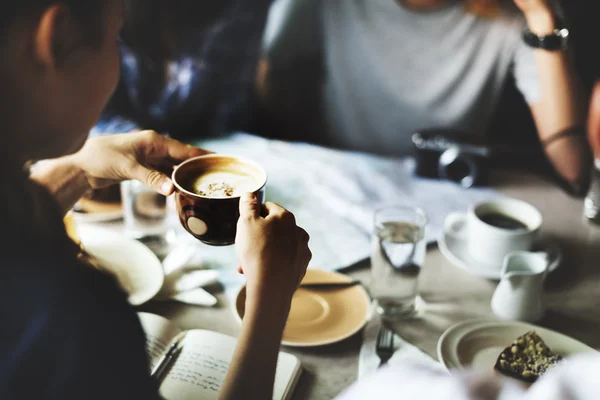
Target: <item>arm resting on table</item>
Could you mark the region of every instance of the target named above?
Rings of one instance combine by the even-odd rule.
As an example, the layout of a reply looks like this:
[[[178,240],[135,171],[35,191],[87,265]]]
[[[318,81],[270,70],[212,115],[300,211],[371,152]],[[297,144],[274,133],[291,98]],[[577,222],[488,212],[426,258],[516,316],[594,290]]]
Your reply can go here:
[[[571,59],[566,51],[549,51],[538,49],[535,52],[535,60],[540,81],[541,93],[541,101],[530,106],[537,128],[542,143],[556,134],[567,129],[577,127],[584,127],[585,113],[584,99],[582,93],[581,84],[574,71]],[[558,176],[563,179],[573,188],[573,192],[578,192],[577,188],[585,187],[591,160],[589,147],[584,135],[566,135],[547,144],[545,151]],[[553,16],[549,13],[526,16],[529,29],[536,34],[543,35],[551,33],[556,27]]]

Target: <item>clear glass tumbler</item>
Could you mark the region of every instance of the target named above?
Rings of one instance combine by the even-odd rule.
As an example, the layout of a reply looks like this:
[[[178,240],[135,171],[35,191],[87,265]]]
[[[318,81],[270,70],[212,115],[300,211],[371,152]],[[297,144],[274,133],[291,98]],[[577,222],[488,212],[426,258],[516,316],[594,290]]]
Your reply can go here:
[[[379,314],[387,318],[404,318],[414,316],[418,310],[420,302],[418,279],[425,259],[426,249],[425,231],[427,223],[427,214],[419,208],[407,206],[392,206],[376,210],[374,218],[374,225],[372,241],[371,266],[372,275],[371,292],[378,304],[377,310]]]
[[[594,223],[600,224],[600,159],[595,159],[590,179],[590,185],[589,190],[586,197],[584,201],[584,216]]]
[[[136,180],[129,180],[121,183],[121,191],[123,207],[123,215],[125,231],[127,235],[140,241],[147,245],[151,250],[160,255],[167,252],[174,239],[174,233],[170,226],[168,218],[167,198],[157,193],[146,185]]]

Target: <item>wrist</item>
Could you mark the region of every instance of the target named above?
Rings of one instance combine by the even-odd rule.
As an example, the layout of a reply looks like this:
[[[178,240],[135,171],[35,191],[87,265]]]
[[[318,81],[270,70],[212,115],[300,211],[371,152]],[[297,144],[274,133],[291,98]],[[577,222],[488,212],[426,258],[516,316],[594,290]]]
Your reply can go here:
[[[273,321],[281,321],[284,325],[290,310],[292,295],[286,294],[274,285],[270,288],[269,285],[258,285],[252,286],[248,285],[246,288],[246,315],[251,315],[259,318],[263,316]]]
[[[39,161],[31,170],[30,178],[45,187],[56,199],[65,213],[79,200],[84,193],[91,188],[83,170],[74,163],[70,155],[56,159]]]
[[[79,161],[78,153],[70,155],[62,158],[65,167],[70,170],[73,177],[73,181],[72,185],[76,187],[83,193],[89,191],[92,187],[89,179],[85,170],[82,165]]]
[[[532,11],[525,14],[525,16],[528,28],[532,33],[539,36],[543,36],[552,34],[557,27],[554,17],[551,11],[547,9],[539,9],[541,10]]]

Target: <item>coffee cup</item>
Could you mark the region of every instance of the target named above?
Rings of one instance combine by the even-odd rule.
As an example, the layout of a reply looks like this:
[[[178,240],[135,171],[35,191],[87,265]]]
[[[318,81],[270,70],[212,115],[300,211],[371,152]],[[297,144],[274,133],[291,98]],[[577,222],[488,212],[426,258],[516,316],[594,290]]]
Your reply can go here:
[[[537,208],[523,201],[510,198],[504,198],[491,201],[474,204],[466,213],[453,213],[447,219],[447,232],[453,232],[450,226],[465,225],[460,233],[466,241],[469,254],[476,261],[490,265],[498,265],[500,269],[507,254],[517,251],[530,251],[539,237],[542,224],[542,216]]]
[[[182,163],[173,171],[172,178],[175,187],[177,212],[182,226],[193,236],[207,245],[222,246],[233,244],[235,240],[237,222],[239,218],[239,203],[241,194],[249,192],[253,193],[257,198],[260,204],[264,202],[267,177],[265,170],[256,162],[239,157],[226,155],[210,154],[189,159]]]

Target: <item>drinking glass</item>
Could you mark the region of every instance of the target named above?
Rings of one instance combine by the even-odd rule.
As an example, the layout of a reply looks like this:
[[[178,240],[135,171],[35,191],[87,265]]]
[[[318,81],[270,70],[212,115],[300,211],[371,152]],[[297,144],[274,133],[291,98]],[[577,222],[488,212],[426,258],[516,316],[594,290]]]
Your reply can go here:
[[[379,209],[374,214],[374,226],[372,239],[371,270],[372,274],[371,291],[378,304],[377,310],[380,315],[387,318],[404,318],[414,316],[419,310],[419,306],[422,302],[418,294],[418,279],[425,259],[426,249],[425,231],[427,223],[427,214],[419,208],[398,205]]]
[[[600,224],[600,159],[595,159],[590,180],[590,185],[589,190],[584,201],[584,216],[594,223]]]
[[[136,180],[129,180],[121,183],[121,192],[123,207],[123,216],[125,232],[128,236],[138,240],[145,244],[157,254],[162,255],[167,253],[174,240],[175,233],[170,227],[168,217],[167,198],[164,196],[155,192],[148,186]]]

